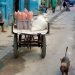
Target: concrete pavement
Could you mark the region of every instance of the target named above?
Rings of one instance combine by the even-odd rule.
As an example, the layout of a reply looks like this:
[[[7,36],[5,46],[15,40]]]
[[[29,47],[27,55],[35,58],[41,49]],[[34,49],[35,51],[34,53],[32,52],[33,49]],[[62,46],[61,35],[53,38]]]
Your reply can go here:
[[[9,37],[14,35],[11,33],[11,26],[10,26],[5,29],[7,32],[2,33],[1,31],[0,34],[0,59],[4,59],[2,58],[5,57],[11,50],[12,52],[13,47],[12,49],[13,41],[13,37]],[[53,20],[63,12],[64,11],[59,11],[59,8],[57,8],[55,13],[53,15],[52,10],[49,10],[48,13],[49,16],[48,17],[50,21],[48,22],[51,22]]]
[[[13,57],[13,47],[12,46],[13,45],[13,34],[11,33],[11,26],[8,26],[7,28],[4,29],[8,32],[5,32],[5,33],[0,32],[0,68],[4,67],[6,65],[6,63],[11,57]],[[50,21],[49,22],[52,22],[56,17],[59,16],[63,11],[59,11],[59,8],[56,9],[56,12],[53,14],[51,10],[49,10],[48,14],[49,16],[48,16]],[[19,61],[24,61],[24,60],[20,60],[20,59],[18,59]],[[14,61],[14,59],[12,59],[12,63]],[[36,56],[38,55],[35,52]],[[34,57],[33,59],[35,59]],[[21,66],[23,66],[22,64]],[[10,75],[9,73],[8,75]],[[35,50],[33,49],[33,50]],[[32,57],[31,58],[32,59]],[[17,63],[17,61],[16,62]],[[18,64],[18,65],[20,65]],[[16,66],[16,65],[14,67]],[[12,36],[12,37],[11,36]],[[34,53],[33,54],[34,54]],[[37,58],[38,58],[38,57]],[[29,59],[30,59],[30,58]],[[33,60],[34,61],[34,60]]]
[[[60,57],[61,59],[64,55],[65,53],[65,49],[67,45],[69,47],[68,52],[68,57],[69,57],[71,61],[70,72],[69,70],[69,75],[75,75],[75,59],[74,61],[75,57],[74,59],[75,55],[75,21],[74,23],[75,17],[75,9],[73,8],[72,7],[71,12],[65,12],[52,22],[51,28],[51,32],[50,34],[46,36],[47,46],[47,51],[45,59],[41,60],[43,59],[40,59],[40,49],[38,48],[32,48],[32,50],[31,51],[23,49],[20,55],[22,55],[17,59],[15,60],[14,58],[10,57],[7,61],[4,66],[0,71],[0,75],[61,75],[60,68],[59,69],[60,65]]]
[[[4,66],[0,71],[0,75],[61,75],[60,68],[59,70],[60,64],[60,58],[64,56],[65,52],[65,49],[67,45],[69,48],[68,53],[68,57],[69,57],[71,61],[71,65],[69,75],[75,75],[75,59],[74,61],[75,57],[74,59],[75,53],[75,21],[74,23],[75,19],[75,9],[73,8],[72,7],[71,12],[65,12],[52,22],[51,28],[51,32],[50,34],[46,36],[47,48],[47,53],[45,59],[41,60],[40,57],[40,49],[38,48],[32,48],[32,50],[31,51],[23,49],[24,51],[20,52],[23,54],[19,54],[22,56],[20,57],[19,58],[15,60],[15,59],[11,57],[13,55],[10,55],[10,57],[7,61],[7,62],[3,64],[4,63],[0,63]],[[12,40],[12,37],[11,38]]]

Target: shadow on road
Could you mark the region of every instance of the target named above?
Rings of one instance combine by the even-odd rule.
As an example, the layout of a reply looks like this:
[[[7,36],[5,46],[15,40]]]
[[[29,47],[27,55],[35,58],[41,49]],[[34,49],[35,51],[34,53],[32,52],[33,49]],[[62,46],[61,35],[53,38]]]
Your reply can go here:
[[[26,69],[26,65],[28,65],[25,63],[30,62],[28,63],[38,62],[39,59],[39,62],[41,58],[40,57],[40,51],[36,49],[38,49],[39,48],[34,48],[31,50],[26,49],[24,48],[23,50],[23,48],[20,50],[19,57],[16,59],[13,58],[13,53],[9,53],[8,55],[3,58],[3,62],[1,62],[2,66],[2,68],[0,70],[0,75],[16,75],[18,73],[24,72],[22,71]]]
[[[22,71],[23,71],[24,67],[25,69],[25,63],[24,65],[25,61],[25,60],[21,58],[16,59],[12,58],[10,58],[4,65],[4,66],[0,71],[0,75],[16,75],[16,73],[18,73]]]

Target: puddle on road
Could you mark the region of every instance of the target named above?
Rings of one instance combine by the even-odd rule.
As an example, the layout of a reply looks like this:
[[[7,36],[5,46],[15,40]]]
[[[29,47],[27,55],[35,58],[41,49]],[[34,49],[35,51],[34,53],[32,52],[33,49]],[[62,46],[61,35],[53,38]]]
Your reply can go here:
[[[8,46],[0,46],[0,50],[2,50]]]
[[[71,46],[74,51],[75,49],[75,45],[73,45]]]
[[[0,62],[0,68],[1,70],[4,66],[4,64],[1,60]]]
[[[75,26],[73,26],[72,31],[75,31]]]
[[[21,58],[19,58],[15,60],[16,59],[10,58],[7,62],[7,63],[3,64],[3,66],[1,65],[2,69],[0,69],[0,75],[5,75],[6,72],[6,75],[16,75],[16,73],[22,72],[24,69],[25,68],[25,64],[24,64],[25,63],[25,60]],[[4,66],[4,67],[3,67]]]
[[[12,35],[8,35],[8,37],[14,37]]]
[[[71,67],[70,71],[69,69],[69,75],[75,75],[75,68],[74,67]]]
[[[55,27],[51,26],[52,29],[57,29],[60,30],[65,28],[63,27]]]
[[[32,48],[30,49],[22,47],[23,48],[20,48],[18,49],[19,53],[19,57],[24,57],[22,58],[29,62],[33,63],[34,62],[40,61],[41,57],[40,58],[41,53],[41,49],[37,47]]]

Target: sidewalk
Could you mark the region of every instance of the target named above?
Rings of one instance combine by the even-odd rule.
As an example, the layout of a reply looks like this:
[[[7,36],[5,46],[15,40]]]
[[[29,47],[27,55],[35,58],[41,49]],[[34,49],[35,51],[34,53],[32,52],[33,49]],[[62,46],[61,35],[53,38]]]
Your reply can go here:
[[[4,30],[8,31],[4,33],[3,34],[0,30],[0,61],[2,62],[6,59],[4,58],[8,58],[5,56],[9,56],[9,53],[11,55],[13,51],[13,46],[12,48],[13,42],[13,34],[11,32],[11,26],[10,26]],[[51,22],[63,12],[63,10],[61,11],[60,12],[59,8],[57,8],[55,13],[52,13],[52,10],[48,11],[48,12],[49,17],[48,15],[49,20],[49,24]],[[12,36],[12,37],[11,38],[11,36]]]
[[[49,18],[49,23],[50,23],[60,15],[64,12],[64,9],[63,9],[60,11],[59,5],[56,9],[55,13],[52,13],[52,10],[49,10],[48,15],[49,15],[48,20]]]

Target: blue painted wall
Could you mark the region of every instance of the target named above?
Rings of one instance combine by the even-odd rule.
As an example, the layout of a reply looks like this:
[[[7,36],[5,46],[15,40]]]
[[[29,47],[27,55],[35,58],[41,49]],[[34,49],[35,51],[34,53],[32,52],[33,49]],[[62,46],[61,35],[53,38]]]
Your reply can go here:
[[[12,23],[13,19],[13,15],[14,11],[13,9],[14,5],[13,7],[13,1],[15,0],[0,0],[0,10],[2,13],[3,19],[5,23],[5,25],[8,25],[8,23]],[[38,9],[38,0],[27,0],[28,2],[28,9],[29,11],[33,11],[34,13],[38,12],[35,10]],[[19,2],[19,9],[20,11],[24,11],[25,5],[24,5],[26,0],[18,0]]]
[[[9,19],[11,23],[13,19],[13,0],[0,0],[0,10],[2,13],[3,19],[5,23],[5,26],[6,24],[7,26]]]
[[[13,19],[13,0],[7,0],[7,9],[6,7],[7,11],[7,20],[9,23],[10,25],[12,23]]]
[[[29,0],[29,6],[28,7],[29,11],[33,11],[33,13],[37,13],[38,5],[39,1],[37,0]]]
[[[6,0],[1,0],[0,3],[0,10],[2,13],[4,21],[6,18],[7,20],[7,13],[6,8],[7,4]]]
[[[24,11],[24,1],[26,0],[19,0],[19,9],[20,11]]]
[[[12,23],[13,19],[13,15],[14,11],[13,9],[14,5],[13,7],[13,1],[15,0],[0,0],[0,10],[2,13],[3,19],[5,23],[5,25],[7,25],[11,23]],[[20,11],[24,11],[24,0],[18,0],[19,2],[19,9]]]

